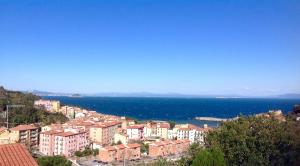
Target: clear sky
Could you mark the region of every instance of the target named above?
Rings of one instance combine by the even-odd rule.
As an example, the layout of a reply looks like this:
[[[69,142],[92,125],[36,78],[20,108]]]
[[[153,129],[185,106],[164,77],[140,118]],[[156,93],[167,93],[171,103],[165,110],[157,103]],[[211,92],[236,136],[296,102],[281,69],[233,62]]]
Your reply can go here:
[[[100,92],[139,92],[199,94],[229,94],[264,95],[300,92],[300,0],[294,0],[123,0],[71,0],[67,1],[57,0],[42,0],[36,1],[26,0],[0,0],[0,84],[9,89],[20,90],[39,90],[61,92],[93,93]]]

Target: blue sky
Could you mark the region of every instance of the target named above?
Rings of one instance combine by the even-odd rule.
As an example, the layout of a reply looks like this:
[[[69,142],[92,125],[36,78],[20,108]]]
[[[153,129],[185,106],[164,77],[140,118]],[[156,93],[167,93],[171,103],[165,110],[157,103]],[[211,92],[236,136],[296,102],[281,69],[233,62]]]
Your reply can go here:
[[[0,77],[0,84],[10,89],[21,90],[41,90],[59,92],[93,93],[98,92],[144,92],[165,93],[172,92],[190,94],[226,94],[265,95],[287,93],[300,93],[300,1],[294,0],[196,0],[97,0],[93,1],[81,0],[62,1],[58,0],[20,1],[8,0],[0,0],[0,56],[1,60]]]

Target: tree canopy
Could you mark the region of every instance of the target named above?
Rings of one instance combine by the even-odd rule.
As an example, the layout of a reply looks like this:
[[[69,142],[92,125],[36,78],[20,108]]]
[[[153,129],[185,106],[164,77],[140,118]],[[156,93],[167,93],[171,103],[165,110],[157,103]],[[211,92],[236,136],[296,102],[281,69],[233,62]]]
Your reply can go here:
[[[300,149],[300,142],[299,122],[298,124],[294,121],[289,119],[285,122],[280,121],[270,118],[250,116],[251,117],[242,117],[237,120],[223,123],[218,129],[208,134],[206,142],[208,147],[215,148],[219,148],[224,154],[224,156],[228,165],[299,165]]]
[[[39,166],[71,166],[72,164],[73,163],[65,158],[66,157],[60,156],[48,156],[44,157],[38,158],[38,162]]]
[[[3,116],[0,116],[0,125],[4,125],[6,121],[5,115],[6,107],[7,104],[20,104],[25,106],[21,108],[10,108],[9,111],[9,119],[10,127],[13,127],[20,124],[39,123],[42,125],[47,125],[53,123],[59,122],[63,123],[67,121],[69,119],[66,117],[61,113],[51,113],[39,108],[35,108],[34,105],[34,101],[40,98],[40,97],[34,95],[29,93],[29,94],[13,91],[8,91],[3,88],[0,88],[0,114]]]

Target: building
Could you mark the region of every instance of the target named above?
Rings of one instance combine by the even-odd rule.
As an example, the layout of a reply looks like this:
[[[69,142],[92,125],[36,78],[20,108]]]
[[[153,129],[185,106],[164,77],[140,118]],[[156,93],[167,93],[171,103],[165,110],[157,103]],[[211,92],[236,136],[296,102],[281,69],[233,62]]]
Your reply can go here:
[[[72,156],[76,151],[80,151],[85,149],[85,147],[89,145],[89,141],[87,139],[87,132],[84,131],[79,129],[66,129],[62,130],[53,130],[42,132],[40,134],[40,138],[39,151],[44,154],[50,156],[56,155],[60,155],[68,157]]]
[[[156,132],[157,131],[156,135],[159,137],[166,139],[168,138],[168,131],[170,128],[170,124],[168,123],[158,123],[157,126]]]
[[[46,109],[47,111],[54,112],[59,112],[60,108],[60,103],[59,101],[45,100],[36,100],[34,103],[34,105],[38,107],[42,107]]]
[[[70,119],[74,119],[75,117],[76,111],[75,113],[75,108],[74,107],[66,106],[62,106],[59,111],[60,112]]]
[[[168,131],[170,128],[170,124],[168,122],[162,121],[153,121],[146,123],[144,130],[144,137],[158,137],[166,139],[168,138]]]
[[[13,138],[10,133],[12,133],[8,130],[6,130],[8,129],[4,127],[0,127],[0,145],[5,144],[7,144],[16,143],[17,139],[16,141],[16,135],[14,140]]]
[[[205,124],[203,128],[190,124],[183,124],[185,125],[181,125],[174,127],[176,128],[172,129],[176,131],[176,138],[179,139],[189,139],[191,143],[196,142],[201,143],[199,144],[204,144],[204,140],[205,136],[208,131],[212,130],[212,128],[210,128],[206,125]]]
[[[19,125],[15,127],[10,129],[11,133],[10,134],[11,139],[21,143],[32,148],[36,148],[38,147],[39,135],[39,128],[33,125]]]
[[[128,160],[136,160],[140,159],[140,144],[139,144],[133,143],[135,144],[129,144],[125,145],[121,144],[120,145],[110,146],[104,147],[99,150],[99,159],[103,162],[110,162]]]
[[[41,127],[41,132],[43,132],[53,130],[62,130],[63,128],[62,124],[52,124],[50,125],[49,125]]]
[[[183,153],[187,151],[190,143],[190,141],[186,139],[182,139],[184,140],[174,140],[170,141],[168,140],[164,141],[160,141],[152,143],[149,144],[149,156],[152,157],[157,157],[162,156],[160,157],[171,155],[179,154]]]
[[[114,121],[116,122],[107,122],[96,124],[90,127],[89,137],[92,142],[100,143],[100,144],[104,145],[108,145],[113,143],[114,141],[114,137],[117,132],[117,129],[121,127],[121,122],[118,122]]]
[[[127,126],[127,134],[129,139],[138,140],[144,139],[144,126],[142,125],[133,125],[131,126]]]
[[[128,143],[128,135],[123,133],[116,133],[114,136],[114,142],[116,145],[119,141],[120,142],[125,145],[129,144]]]
[[[3,166],[38,166],[37,162],[35,161],[28,151],[25,146],[21,144],[16,143],[14,144],[0,145],[0,165]]]

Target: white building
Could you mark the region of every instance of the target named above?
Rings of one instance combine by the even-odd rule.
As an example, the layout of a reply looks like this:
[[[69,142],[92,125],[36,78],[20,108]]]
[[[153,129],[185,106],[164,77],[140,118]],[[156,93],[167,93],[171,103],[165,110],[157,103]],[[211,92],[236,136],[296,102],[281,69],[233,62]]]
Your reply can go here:
[[[135,125],[131,126],[127,126],[127,134],[129,139],[139,140],[144,139],[144,126],[142,125]]]
[[[177,139],[189,139],[190,143],[197,142],[203,145],[206,132],[207,132],[213,128],[208,128],[205,124],[203,128],[198,127],[194,125],[189,124],[187,125],[183,125],[176,129],[177,133],[176,135]]]

